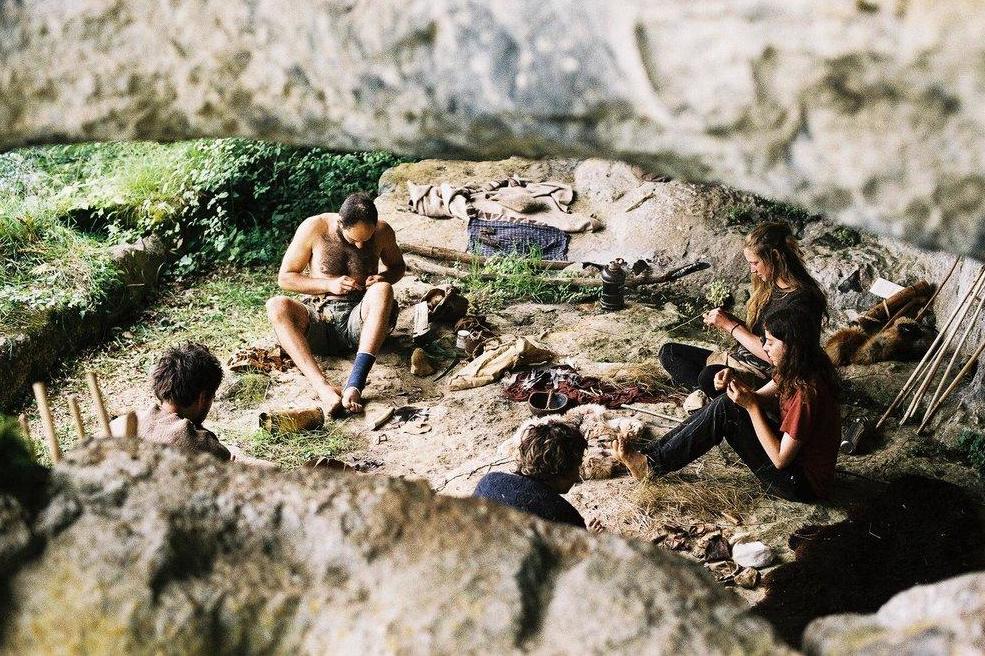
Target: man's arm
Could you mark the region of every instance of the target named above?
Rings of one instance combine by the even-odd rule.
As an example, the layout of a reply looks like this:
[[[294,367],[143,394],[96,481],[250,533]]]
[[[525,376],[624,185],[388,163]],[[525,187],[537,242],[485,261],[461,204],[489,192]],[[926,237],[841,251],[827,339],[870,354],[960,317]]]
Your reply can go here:
[[[283,258],[278,275],[278,284],[283,290],[313,295],[332,294],[341,296],[355,289],[355,281],[347,276],[332,278],[315,277],[304,273],[305,268],[309,267],[312,255],[312,245],[320,217],[307,218],[298,228]]]
[[[393,284],[399,281],[404,275],[406,271],[406,265],[396,239],[395,233],[390,225],[381,221],[378,229],[381,242],[380,260],[382,265],[382,269],[379,275],[380,279]]]

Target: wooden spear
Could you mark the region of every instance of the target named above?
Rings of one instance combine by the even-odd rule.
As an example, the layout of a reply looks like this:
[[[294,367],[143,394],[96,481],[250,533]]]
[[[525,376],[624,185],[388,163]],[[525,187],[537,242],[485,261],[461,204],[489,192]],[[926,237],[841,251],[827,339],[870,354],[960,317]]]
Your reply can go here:
[[[935,350],[943,338],[945,333],[949,328],[956,317],[964,301],[956,305],[949,318],[916,367],[897,395],[880,418],[875,427],[878,430],[883,425],[890,415],[898,406],[908,393],[923,371],[925,365],[936,351]],[[985,273],[984,267],[978,277]],[[969,295],[973,289],[969,289],[968,293]]]
[[[927,302],[916,315],[915,320],[919,321],[932,306],[937,297],[954,272],[958,264],[963,259],[958,255],[944,279],[937,287],[937,288]]]
[[[923,419],[921,423],[921,428],[925,425],[929,415],[931,407],[935,406],[940,398],[942,391],[955,364],[971,332],[976,326],[985,304],[985,293],[982,293],[976,309],[963,334],[955,348],[951,357],[942,375],[938,385],[929,403]]]
[[[43,382],[35,382],[33,386],[34,395],[37,403],[42,424],[45,434],[49,454],[53,463],[57,463],[61,461],[62,457],[62,453],[58,442],[53,419],[48,401],[46,386]]]
[[[914,415],[925,393],[932,381],[948,349],[955,337],[961,324],[973,304],[972,300],[973,296],[978,294],[985,279],[985,267],[983,267],[968,293],[961,301],[961,309],[957,321],[950,326],[945,339],[941,344],[937,352],[927,368],[925,377],[915,393],[906,411],[900,421],[900,427]]]
[[[78,397],[73,394],[68,396],[68,403],[70,411],[77,434],[80,440],[85,440],[85,428],[80,409]]]
[[[109,417],[96,375],[93,371],[86,374],[90,394],[95,408],[97,418],[104,437],[111,437]]]
[[[935,406],[931,407],[917,431],[922,431],[930,420],[950,395],[957,387],[963,378],[973,367],[985,349],[985,340],[983,340],[976,349],[969,360],[962,368],[940,398]]]

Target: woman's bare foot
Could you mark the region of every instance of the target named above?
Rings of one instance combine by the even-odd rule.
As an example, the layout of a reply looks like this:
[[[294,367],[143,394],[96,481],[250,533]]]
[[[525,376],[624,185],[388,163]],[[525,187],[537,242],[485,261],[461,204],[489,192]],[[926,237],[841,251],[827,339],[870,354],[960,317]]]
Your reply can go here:
[[[347,387],[342,394],[341,402],[346,411],[353,414],[362,413],[364,408],[362,403],[360,390],[354,387]]]
[[[636,480],[645,480],[649,475],[649,469],[646,456],[631,446],[626,436],[620,436],[611,442],[611,448],[614,456],[625,465]]]

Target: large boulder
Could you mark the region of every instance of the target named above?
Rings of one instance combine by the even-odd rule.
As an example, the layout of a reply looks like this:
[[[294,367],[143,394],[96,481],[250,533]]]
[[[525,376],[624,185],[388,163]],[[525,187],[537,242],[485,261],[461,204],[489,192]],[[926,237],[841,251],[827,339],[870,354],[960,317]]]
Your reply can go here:
[[[787,652],[768,627],[700,568],[655,547],[554,524],[483,501],[436,496],[425,484],[381,477],[310,470],[276,474],[143,443],[104,440],[73,451],[53,471],[45,505],[32,521],[11,510],[9,497],[0,506],[1,653],[359,653],[363,654],[562,653],[770,654]]]
[[[985,654],[985,572],[976,572],[933,584],[912,588],[893,597],[873,615],[836,615],[814,620],[804,633],[804,648],[808,654],[817,656],[898,655],[945,656],[955,654]]]
[[[985,17],[980,2],[845,0],[822,3],[782,0],[714,4],[643,0],[614,3],[580,3],[561,0],[513,0],[491,3],[472,0],[353,0],[311,3],[261,0],[233,3],[200,1],[33,0],[0,3],[0,148],[32,142],[240,135],[348,149],[383,148],[405,153],[491,159],[513,154],[602,156],[633,161],[680,178],[717,181],[826,212],[837,219],[928,246],[985,254],[985,233],[980,224],[985,198],[985,118],[979,108],[985,104]]]

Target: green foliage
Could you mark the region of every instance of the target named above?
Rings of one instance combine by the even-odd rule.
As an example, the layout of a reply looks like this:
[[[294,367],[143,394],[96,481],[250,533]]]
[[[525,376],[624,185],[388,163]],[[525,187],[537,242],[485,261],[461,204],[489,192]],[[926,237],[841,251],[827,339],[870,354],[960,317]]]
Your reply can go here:
[[[818,238],[817,242],[833,249],[838,250],[859,245],[862,240],[861,234],[855,230],[845,226],[837,226]]]
[[[985,477],[985,433],[968,429],[963,429],[960,434],[957,441],[957,446],[962,452],[967,462],[979,472],[979,475]]]
[[[384,152],[337,154],[322,149],[295,147],[237,139],[160,143],[105,143],[27,148],[0,155],[0,322],[6,332],[38,323],[47,311],[67,307],[86,308],[95,306],[118,279],[104,247],[153,233],[171,239],[176,251],[184,253],[176,268],[179,274],[208,270],[225,263],[249,264],[279,260],[296,225],[306,216],[323,211],[336,211],[346,195],[357,190],[374,191],[382,171],[402,160]]]
[[[750,228],[759,223],[767,221],[784,221],[796,226],[801,226],[818,217],[799,207],[785,203],[768,199],[761,199],[755,202],[747,202],[729,206],[724,212],[723,223],[728,227]]]
[[[584,297],[584,293],[570,285],[550,280],[546,277],[551,274],[536,267],[536,263],[543,259],[539,252],[534,251],[527,257],[516,255],[493,256],[483,266],[475,265],[471,266],[468,277],[459,281],[469,298],[473,308],[479,313],[495,311],[515,302],[566,303]]]
[[[705,289],[705,297],[711,308],[724,307],[732,292],[731,288],[725,279],[716,279],[708,284]]]

